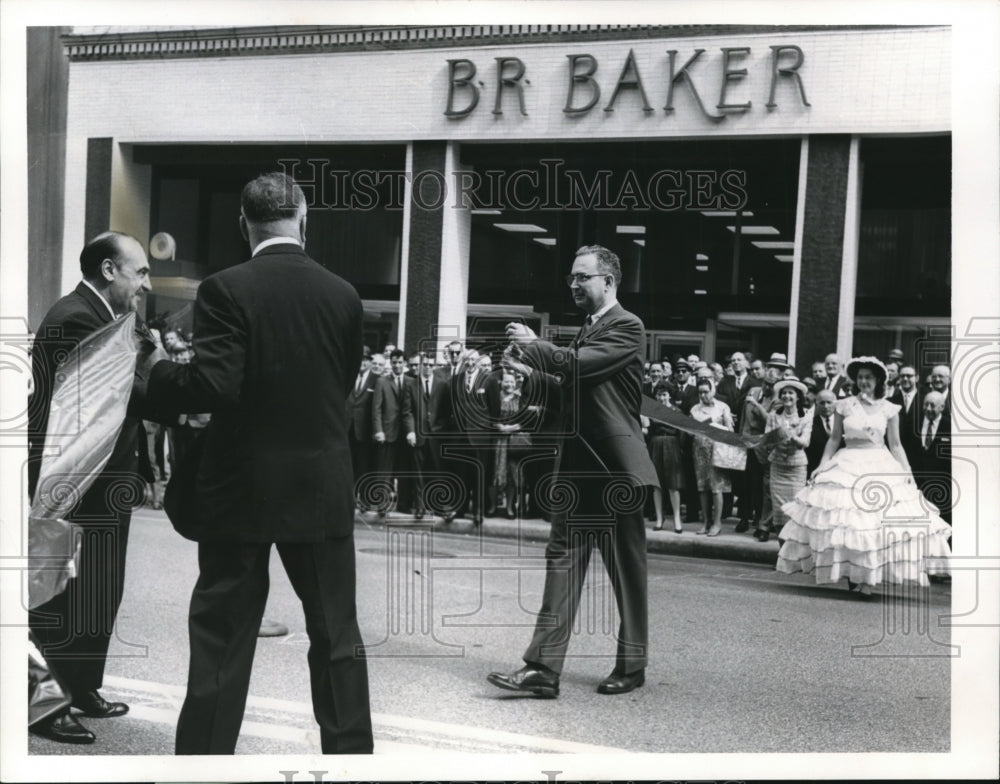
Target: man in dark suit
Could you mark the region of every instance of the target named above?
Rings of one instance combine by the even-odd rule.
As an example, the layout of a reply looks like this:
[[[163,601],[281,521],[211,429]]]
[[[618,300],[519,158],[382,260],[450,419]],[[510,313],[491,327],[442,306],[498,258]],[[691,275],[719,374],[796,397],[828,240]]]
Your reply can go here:
[[[823,388],[827,389],[833,392],[838,399],[847,397],[850,393],[850,382],[848,378],[842,374],[842,362],[838,355],[830,353],[825,359],[824,364],[827,378],[823,381]]]
[[[406,512],[412,510],[413,498],[413,481],[408,475],[412,473],[412,444],[415,428],[412,405],[413,397],[410,387],[416,387],[416,379],[405,374],[405,356],[402,350],[396,349],[390,353],[390,373],[378,379],[373,398],[372,409],[372,421],[373,439],[376,445],[377,464],[380,475],[395,480],[397,491],[397,510]],[[379,509],[379,516],[384,518],[387,510],[385,506]]]
[[[51,668],[71,694],[72,706],[90,717],[103,718],[125,715],[129,706],[120,702],[107,702],[100,694],[108,648],[122,594],[132,505],[127,498],[142,499],[143,481],[138,475],[140,444],[146,446],[141,417],[154,418],[143,397],[141,383],[134,388],[127,414],[108,462],[68,518],[82,528],[78,577],[71,580],[64,591],[29,613],[29,624]],[[57,368],[69,349],[116,318],[137,310],[141,299],[150,289],[149,264],[141,245],[133,237],[117,232],[106,232],[89,241],[79,256],[83,282],[53,305],[38,328],[32,350],[33,394],[29,411],[29,496],[52,489],[37,486]],[[94,743],[95,735],[66,710],[32,727],[33,732],[59,742]],[[55,480],[65,484],[67,477],[60,476]]]
[[[372,366],[372,356],[370,348],[364,345],[360,369],[345,403],[348,426],[348,439],[352,460],[353,473],[356,484],[361,484],[363,478],[376,468],[375,455],[375,445],[372,428],[372,408],[375,386],[380,376]],[[360,511],[367,511],[368,503],[359,495],[356,503]]]
[[[930,391],[924,397],[919,436],[919,450],[917,462],[911,464],[917,486],[926,497],[939,508],[941,518],[951,524],[951,432],[950,413],[947,409],[945,398],[940,392]]]
[[[903,365],[899,371],[897,389],[888,401],[900,406],[899,419],[899,431],[900,441],[912,468],[919,466],[921,457],[920,426],[923,407],[923,398],[917,386],[916,370],[913,366]]]
[[[748,362],[743,352],[734,352],[730,358],[729,363],[734,375],[727,375],[718,383],[716,397],[729,405],[734,419],[735,428],[738,432],[740,428],[740,419],[747,394],[751,388],[761,383],[753,378],[748,371]],[[732,471],[733,487],[733,494],[727,494],[724,515],[732,508],[732,496],[735,495],[738,500],[740,518],[735,529],[736,533],[749,530],[751,513],[750,491],[747,471]]]
[[[642,322],[618,304],[616,294],[622,277],[618,256],[601,246],[579,248],[568,281],[576,305],[588,313],[584,326],[567,350],[539,339],[529,327],[514,322],[507,327],[508,338],[523,350],[522,360],[508,364],[528,376],[539,374],[560,397],[565,438],[560,448],[556,470],[559,481],[568,484],[579,503],[554,511],[546,556],[546,576],[542,603],[534,635],[523,657],[526,666],[510,674],[490,673],[488,680],[498,687],[545,697],[557,697],[562,669],[589,561],[596,540],[616,598],[620,618],[616,663],[612,673],[597,686],[600,694],[623,694],[643,685],[647,660],[648,628],[645,530],[642,510],[645,491],[658,481],[641,433],[640,412],[645,334]],[[629,492],[611,493],[616,486]]]
[[[406,440],[411,448],[412,460],[414,467],[414,491],[415,517],[421,520],[425,512],[424,477],[428,474],[435,474],[441,470],[433,433],[435,424],[433,402],[436,385],[438,397],[448,388],[447,382],[435,376],[433,360],[424,354],[418,353],[417,358],[418,362],[414,384],[406,388],[408,399],[406,405],[412,414],[414,428],[412,433],[407,433]],[[439,510],[435,509],[431,511],[448,514],[450,510]]]
[[[249,686],[255,643],[268,592],[268,560],[274,544],[304,609],[314,714],[319,724],[322,753],[372,753],[372,737],[367,671],[356,613],[353,489],[346,402],[361,362],[363,313],[360,298],[352,286],[308,257],[304,250],[307,207],[302,190],[286,175],[270,172],[250,182],[242,192],[240,227],[252,250],[251,260],[208,277],[200,285],[194,307],[195,364],[156,363],[151,373],[148,394],[156,401],[180,411],[212,413],[192,494],[200,573],[192,595],[189,619],[191,655],[186,697],[179,717],[175,747],[178,754],[234,754]]]
[[[823,388],[817,394],[810,440],[809,444],[805,449],[807,460],[807,477],[811,475],[820,462],[832,429],[834,410],[836,398],[833,392]]]

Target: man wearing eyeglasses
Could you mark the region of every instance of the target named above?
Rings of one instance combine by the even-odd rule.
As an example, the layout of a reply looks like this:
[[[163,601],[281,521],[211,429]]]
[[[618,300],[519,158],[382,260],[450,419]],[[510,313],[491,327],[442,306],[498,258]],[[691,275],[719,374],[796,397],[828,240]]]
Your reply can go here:
[[[575,304],[588,314],[583,327],[567,350],[540,339],[524,324],[510,323],[506,333],[512,344],[505,358],[506,366],[542,381],[561,407],[563,436],[556,461],[557,493],[576,502],[553,511],[550,537],[546,550],[546,580],[535,632],[523,658],[525,666],[511,673],[490,673],[488,681],[501,688],[542,697],[555,697],[595,539],[615,594],[620,619],[615,669],[596,688],[600,694],[625,694],[643,685],[647,659],[648,629],[645,528],[642,511],[645,490],[658,482],[641,433],[640,414],[645,336],[642,320],[622,308],[616,297],[622,274],[617,255],[599,245],[579,248],[567,281]]]
[[[921,456],[921,446],[919,436],[919,430],[923,405],[923,399],[917,386],[917,377],[915,367],[904,365],[899,369],[896,392],[887,400],[901,407],[899,414],[899,431],[900,441],[911,467],[919,464],[919,460]]]

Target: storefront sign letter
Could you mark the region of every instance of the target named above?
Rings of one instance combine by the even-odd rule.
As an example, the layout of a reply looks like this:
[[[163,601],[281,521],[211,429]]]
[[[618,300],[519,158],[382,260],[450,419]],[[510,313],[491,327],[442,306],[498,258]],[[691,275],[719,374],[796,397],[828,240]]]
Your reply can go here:
[[[778,75],[787,76],[794,79],[799,89],[803,105],[811,106],[807,100],[801,77],[798,72],[804,61],[804,54],[801,48],[795,45],[784,45],[780,46],[771,46],[772,53],[771,66],[771,80],[769,98],[766,106],[769,110],[776,107],[775,97],[776,83]],[[790,65],[779,67],[778,63],[782,53],[787,51],[795,54],[795,61]]]
[[[480,92],[473,80],[476,75],[476,66],[471,60],[463,58],[447,60],[449,67],[449,82],[447,108],[444,114],[450,118],[464,117],[471,113],[477,106]],[[471,90],[471,97],[466,106],[460,109],[454,109],[454,103],[455,93],[458,88],[465,90]],[[459,69],[464,69],[463,73],[459,74]]]
[[[566,55],[570,61],[569,70],[570,78],[566,104],[563,110],[565,114],[582,114],[587,112],[596,105],[600,97],[600,88],[593,76],[596,72],[598,64],[596,58],[589,54]],[[591,91],[591,100],[585,105],[577,108],[573,105],[575,89],[577,85],[587,84]],[[582,63],[586,70],[578,72],[577,63]]]

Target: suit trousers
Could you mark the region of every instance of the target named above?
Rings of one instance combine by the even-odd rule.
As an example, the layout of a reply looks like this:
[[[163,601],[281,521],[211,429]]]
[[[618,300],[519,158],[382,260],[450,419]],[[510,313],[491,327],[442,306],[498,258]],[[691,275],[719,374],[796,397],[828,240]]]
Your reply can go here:
[[[80,557],[78,575],[70,580],[65,590],[29,613],[29,623],[51,668],[74,697],[101,688],[109,645],[123,591],[127,548],[131,511],[119,510],[114,518],[107,520],[86,519],[79,514],[73,516],[80,528]]]
[[[199,576],[192,595],[189,615],[190,661],[186,697],[177,723],[176,754],[234,754],[243,718],[257,637],[268,594],[270,543],[199,542]],[[371,754],[373,747],[367,668],[356,614],[355,593],[355,559],[353,535],[316,542],[275,544],[291,583],[302,604],[309,641],[308,659],[314,715],[320,727],[322,754]]]
[[[598,547],[615,596],[620,622],[618,634],[615,671],[624,675],[646,668],[648,644],[648,613],[646,539],[643,505],[633,510],[618,513],[613,521],[572,521],[564,511],[553,514],[549,541],[546,548],[546,572],[542,603],[533,637],[523,656],[525,663],[545,665],[559,674],[562,670],[593,548]],[[604,608],[598,608],[599,618]]]

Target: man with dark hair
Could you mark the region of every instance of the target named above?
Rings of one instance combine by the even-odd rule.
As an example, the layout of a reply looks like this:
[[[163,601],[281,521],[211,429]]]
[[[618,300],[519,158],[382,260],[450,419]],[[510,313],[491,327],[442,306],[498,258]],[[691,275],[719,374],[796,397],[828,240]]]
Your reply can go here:
[[[244,188],[239,226],[251,249],[251,260],[207,277],[200,285],[194,307],[194,347],[198,362],[186,365],[159,361],[150,372],[149,396],[182,412],[211,412],[188,510],[191,519],[176,519],[198,543],[199,576],[191,598],[189,626],[191,652],[187,691],[177,724],[177,754],[234,754],[243,717],[257,636],[268,594],[268,561],[274,545],[304,609],[314,716],[320,726],[321,749],[324,754],[368,754],[373,747],[367,671],[356,613],[352,462],[347,436],[347,402],[362,356],[363,311],[359,296],[350,284],[309,258],[304,251],[307,211],[302,191],[283,173],[260,175]]]
[[[372,410],[375,386],[380,377],[372,368],[372,354],[369,346],[364,346],[359,371],[352,388],[346,398],[346,413],[348,425],[348,441],[351,454],[354,479],[357,484],[375,468],[375,451],[372,427]],[[367,511],[367,502],[359,494],[356,502],[360,512]]]
[[[560,444],[556,470],[558,482],[569,486],[578,504],[553,512],[550,536],[546,551],[546,574],[543,598],[533,638],[523,656],[525,666],[511,674],[492,672],[487,680],[500,688],[546,697],[558,696],[560,677],[595,539],[615,595],[620,617],[615,668],[596,689],[603,694],[623,694],[643,686],[648,649],[647,574],[643,499],[647,489],[659,483],[641,433],[640,412],[645,334],[641,320],[618,305],[617,288],[622,276],[617,256],[601,246],[588,246],[578,249],[568,281],[575,304],[588,313],[583,327],[567,350],[540,339],[524,324],[510,323],[506,335],[523,353],[519,362],[510,348],[505,364],[528,377],[539,376],[562,403],[564,441]],[[627,488],[629,499],[610,491],[615,487]]]
[[[397,509],[404,512],[411,510],[413,495],[413,481],[406,475],[412,473],[412,444],[415,440],[415,423],[411,406],[413,398],[410,387],[416,385],[416,380],[404,373],[405,357],[403,350],[396,349],[390,352],[390,373],[378,379],[372,405],[372,427],[379,473],[383,479],[395,483],[397,491]],[[384,519],[388,510],[385,506],[379,509],[379,517]]]
[[[121,501],[129,497],[143,498],[143,483],[138,474],[140,445],[146,446],[141,416],[154,417],[144,402],[141,384],[131,396],[127,415],[107,464],[68,518],[82,528],[79,573],[63,591],[29,614],[29,623],[51,667],[71,694],[73,706],[92,718],[123,716],[129,709],[125,703],[106,701],[100,694],[110,638],[122,596],[132,506]],[[29,496],[51,490],[37,487],[56,371],[68,348],[121,316],[137,311],[142,297],[151,289],[147,256],[137,239],[120,232],[104,232],[88,242],[79,256],[83,280],[67,295],[54,304],[40,324],[32,350],[33,395],[29,416]],[[93,743],[96,737],[66,710],[32,727],[33,732],[58,742]]]

